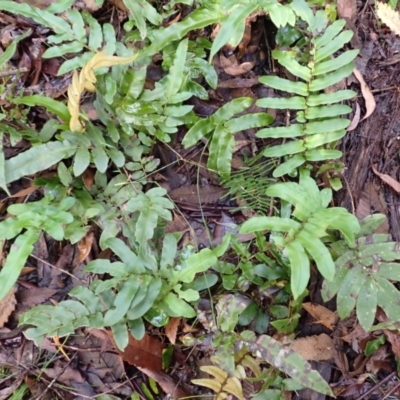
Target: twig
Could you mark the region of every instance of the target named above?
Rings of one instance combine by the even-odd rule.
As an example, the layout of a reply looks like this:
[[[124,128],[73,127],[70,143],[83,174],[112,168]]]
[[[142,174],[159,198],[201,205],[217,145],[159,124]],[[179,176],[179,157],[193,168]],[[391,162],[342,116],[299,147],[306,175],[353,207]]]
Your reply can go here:
[[[379,382],[366,392],[360,397],[356,400],[361,400],[365,398],[369,395],[371,394],[378,388],[388,381],[393,377],[396,375],[396,371],[394,371],[381,381]]]
[[[19,73],[24,73],[29,71],[29,69],[25,67],[20,67],[22,68],[16,69],[5,71],[0,72],[0,78],[6,77],[9,76],[16,75]]]

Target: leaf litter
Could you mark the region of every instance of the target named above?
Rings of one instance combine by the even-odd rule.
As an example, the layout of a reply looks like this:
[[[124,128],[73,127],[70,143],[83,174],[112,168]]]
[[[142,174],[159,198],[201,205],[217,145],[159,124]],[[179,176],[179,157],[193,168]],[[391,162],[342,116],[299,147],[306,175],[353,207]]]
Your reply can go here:
[[[84,335],[84,331],[64,346],[67,352],[75,354],[85,372],[63,359],[44,369],[44,381],[47,385],[54,380],[73,387],[77,393],[88,396],[116,389],[117,382],[123,379],[125,369],[124,360],[144,373],[142,380],[146,383],[145,375],[155,380],[166,394],[183,397],[191,394],[178,385],[176,381],[163,371],[162,364],[163,352],[166,346],[159,338],[164,332],[156,329],[152,335],[146,333],[144,340],[139,342],[130,337],[128,348],[122,353],[109,341],[110,334]],[[388,329],[383,330],[391,346],[382,346],[368,362],[350,359],[350,364],[354,363],[354,369],[350,371],[348,357],[341,349],[348,344],[361,360],[367,340],[373,340],[371,335],[361,332],[359,325],[349,327],[337,326],[336,312],[315,303],[303,303],[302,306],[314,319],[311,325],[327,328],[334,331],[331,336],[325,333],[309,334],[303,326],[305,336],[292,342],[297,351],[309,360],[333,360],[344,375],[358,377],[357,381],[338,382],[336,390],[339,395],[346,393],[360,393],[371,387],[362,371],[369,371],[376,375],[390,366],[387,362],[391,355],[399,352],[395,334]],[[4,310],[0,313],[1,325],[6,324],[15,310],[16,303],[33,306],[51,301],[57,303],[53,296],[70,284],[68,276],[72,271],[71,266],[89,261],[93,243],[98,237],[91,231],[77,243],[76,248],[67,247],[43,236],[40,240],[42,248],[37,248],[34,253],[39,259],[36,266],[41,267],[38,276],[38,286],[10,291],[8,301],[0,303]],[[205,205],[215,208],[214,214],[205,215],[206,222],[213,231],[215,245],[221,243],[223,234],[230,230],[238,237],[233,225],[243,220],[243,216],[227,217],[226,213],[219,210],[221,197],[227,192],[204,174],[202,185],[188,184],[169,191],[169,195],[177,203],[182,202],[192,204],[193,208],[187,211],[182,207],[184,218],[176,212],[170,231],[190,232],[193,237],[197,236],[190,224],[198,221],[194,208]],[[243,89],[257,86],[258,78],[254,71],[260,66],[249,57],[261,39],[251,44],[252,35],[257,36],[255,32],[247,29],[246,36],[238,46],[239,51],[236,55],[220,54],[216,61],[216,67],[220,69],[219,84],[216,90],[220,105],[236,97],[250,95]],[[72,117],[71,128],[83,131],[86,126],[79,113],[79,101],[83,93],[83,88],[87,81],[93,81],[92,68],[79,75],[74,73],[69,105]],[[354,131],[363,126],[367,118],[373,118],[376,102],[371,91],[359,72],[355,70],[365,102],[366,112],[361,120],[357,110],[351,127]],[[181,325],[183,333],[190,331],[197,333],[198,329],[188,325],[184,319],[172,318],[164,331],[166,337],[172,345],[181,340],[178,330]],[[51,72],[55,75],[59,65],[51,64],[55,59],[50,59],[46,70],[43,64],[37,64],[35,78],[21,77],[32,86],[42,86],[41,75]],[[338,14],[354,22],[357,15],[356,3],[352,1],[338,1]],[[381,180],[398,192],[398,182],[391,176],[377,172],[378,165],[370,168]],[[35,195],[37,188],[33,184],[23,189],[14,190],[11,199]],[[87,168],[82,178],[83,183],[89,191],[96,184],[93,169]],[[248,155],[252,155],[251,138],[237,142],[243,144],[242,150],[239,145],[235,150]],[[0,389],[2,395],[10,394],[20,385],[24,378],[19,376],[9,387]],[[60,81],[48,86],[45,91],[53,97],[61,95],[55,90]],[[213,107],[212,99],[202,105],[210,116],[218,107]],[[97,8],[93,1],[85,1],[85,8],[92,13]],[[219,318],[231,318],[231,314],[224,309],[218,309]],[[35,390],[30,382],[32,395],[35,391],[39,394],[45,390],[40,384]],[[179,21],[181,15],[179,12],[169,24]],[[5,343],[0,336],[0,349],[5,351]],[[29,62],[21,57],[21,65],[29,66]],[[267,298],[273,299],[273,288],[267,293]],[[373,207],[380,211],[376,200],[372,200]],[[359,204],[360,214],[363,207],[364,195]],[[378,314],[378,320],[384,322],[386,316]],[[120,394],[131,395],[132,389],[124,393],[121,389]],[[120,2],[119,7],[126,12],[126,6]],[[32,46],[28,58],[34,59]],[[189,182],[194,182],[196,177],[188,176]],[[211,316],[206,323],[212,325],[213,321]],[[229,210],[230,204],[224,201],[224,205]],[[243,306],[250,306],[247,299]],[[33,91],[42,88],[26,88]],[[111,63],[120,61],[108,59]],[[176,173],[176,167],[171,170]]]

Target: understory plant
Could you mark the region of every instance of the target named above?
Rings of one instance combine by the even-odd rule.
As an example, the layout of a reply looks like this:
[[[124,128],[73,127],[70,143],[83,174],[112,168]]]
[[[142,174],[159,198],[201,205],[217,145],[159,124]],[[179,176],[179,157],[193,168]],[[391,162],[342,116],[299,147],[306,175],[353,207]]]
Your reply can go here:
[[[268,335],[271,326],[283,333],[293,333],[310,276],[310,262],[314,262],[325,279],[324,295],[327,300],[337,295],[339,316],[346,317],[355,308],[364,329],[371,329],[378,304],[391,320],[400,320],[396,298],[398,291],[391,282],[400,280],[397,270],[398,248],[387,235],[373,234],[377,218],[359,223],[356,217],[343,208],[332,206],[332,188],[320,188],[311,175],[318,161],[320,170],[328,171],[341,153],[334,147],[345,134],[350,120],[341,117],[352,109],[343,103],[356,95],[352,90],[324,91],[352,73],[357,50],[344,50],[352,35],[342,19],[331,23],[325,10],[314,10],[303,0],[294,0],[288,4],[268,0],[180,2],[194,7],[185,19],[162,27],[164,18],[172,15],[175,2],[158,9],[152,2],[123,0],[130,11],[125,42],[120,42],[110,24],[101,25],[88,13],[68,9],[72,1],[51,5],[43,12],[29,5],[0,0],[0,10],[22,15],[52,30],[44,57],[67,57],[58,74],[74,70],[68,92],[68,103],[37,95],[15,98],[13,104],[43,107],[55,117],[47,122],[37,136],[30,130],[15,132],[2,120],[1,127],[13,140],[28,139],[33,146],[15,157],[0,160],[0,186],[7,191],[7,184],[57,165],[57,176],[36,178],[34,182],[44,194],[43,199],[8,207],[10,217],[0,223],[1,242],[14,240],[0,274],[0,300],[13,287],[39,236],[44,232],[56,240],[77,243],[94,224],[101,229],[99,244],[102,250],[109,249],[116,256],[113,261],[99,258],[90,262],[84,270],[97,278],[86,286],[75,286],[69,294],[70,298],[57,304],[34,307],[20,318],[20,323],[32,325],[25,334],[39,344],[45,335],[64,337],[73,334],[78,327],[110,328],[119,349],[123,350],[129,343],[129,333],[139,340],[144,336],[147,324],[163,328],[172,317],[194,318],[200,314],[198,304],[201,296],[212,287],[224,292],[216,304],[217,316],[208,334],[215,351],[214,365],[203,369],[215,378],[199,380],[197,384],[212,388],[222,400],[230,394],[243,399],[241,380],[249,379],[262,381],[262,390],[254,398],[280,398],[282,391],[308,387],[331,396],[330,386],[298,355]],[[259,139],[267,139],[263,167],[257,166],[260,178],[265,178],[262,196],[257,202],[261,216],[252,217],[241,226],[240,233],[254,233],[255,242],[247,245],[228,234],[216,248],[199,250],[190,245],[179,248],[180,233],[165,233],[165,222],[171,220],[174,206],[165,190],[155,185],[152,178],[160,163],[151,153],[159,141],[168,143],[177,132],[186,131],[182,144],[188,148],[202,142],[208,147],[208,168],[223,178],[226,186],[241,191],[241,177],[230,173],[236,133],[257,127]],[[217,89],[217,73],[208,61],[226,44],[236,47],[242,38],[247,16],[268,15],[282,36],[285,29],[291,28],[293,41],[272,52],[272,56],[294,76],[293,80],[272,76],[260,77],[260,83],[283,92],[278,97],[257,99],[256,106],[297,111],[284,127],[265,112],[245,114],[255,100],[245,97],[233,99],[207,118],[198,117],[187,102],[193,95],[207,100],[208,88]],[[188,34],[214,24],[221,24],[213,43],[193,42]],[[148,68],[156,54],[162,59],[163,74],[159,80],[148,82]],[[259,293],[271,287],[278,292],[267,311],[257,297],[255,287]],[[84,93],[91,93],[96,118],[85,113],[81,104]],[[88,170],[93,172],[91,182],[84,175]],[[290,376],[286,381],[279,377],[280,371]],[[354,279],[361,284],[356,288],[350,287]],[[268,312],[277,319],[269,324]],[[248,378],[245,367],[255,376]],[[275,144],[275,139],[283,139],[285,143]],[[258,184],[252,180],[247,187]],[[249,330],[253,322],[255,333]]]

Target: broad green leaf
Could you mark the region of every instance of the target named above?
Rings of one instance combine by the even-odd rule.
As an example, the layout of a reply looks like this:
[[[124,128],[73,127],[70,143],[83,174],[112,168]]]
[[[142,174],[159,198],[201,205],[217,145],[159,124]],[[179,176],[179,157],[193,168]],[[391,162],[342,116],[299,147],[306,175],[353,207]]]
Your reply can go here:
[[[27,259],[32,252],[34,243],[39,239],[40,233],[38,230],[28,229],[23,234],[19,235],[11,246],[6,260],[0,272],[0,301],[4,298],[15,284],[19,276],[22,269],[25,265]]]
[[[26,17],[30,18],[44,26],[51,28],[55,33],[61,34],[68,33],[72,39],[74,36],[73,32],[70,26],[64,19],[44,10],[40,10],[39,13],[37,8],[31,6],[26,3],[17,3],[14,1],[2,0],[0,3],[0,10],[10,12],[18,15],[22,15]]]
[[[340,158],[342,156],[342,152],[338,150],[320,149],[316,149],[312,150],[307,150],[304,154],[306,160],[309,161],[314,161],[314,162]]]
[[[356,309],[358,319],[363,329],[368,332],[373,324],[375,317],[377,305],[377,297],[378,289],[373,279],[367,279],[364,283],[360,290],[357,302]]]
[[[166,82],[164,84],[164,93],[167,100],[173,96],[178,93],[178,92],[181,87],[185,77],[184,71],[185,67],[185,62],[187,53],[188,45],[188,38],[179,43],[178,47],[176,51],[174,61],[172,65],[166,78]]]
[[[178,272],[174,278],[177,282],[190,283],[194,278],[197,273],[200,273],[205,271],[217,263],[218,260],[211,249],[205,248],[198,253],[191,255],[186,261],[186,266],[182,270]]]
[[[103,37],[101,26],[97,20],[97,19],[93,18],[91,14],[85,10],[81,11],[84,20],[89,26],[90,31],[89,32],[89,37],[88,46],[93,52],[99,51],[102,45],[102,41]]]
[[[213,9],[200,8],[190,13],[184,20],[172,24],[168,27],[164,29],[160,28],[155,31],[152,35],[152,44],[143,51],[139,57],[140,59],[144,59],[155,54],[163,49],[167,45],[174,41],[180,40],[191,31],[198,29],[200,29],[220,21],[221,15]]]
[[[78,40],[86,44],[87,41],[85,28],[84,26],[84,22],[81,14],[78,10],[74,9],[72,9],[67,11],[67,16],[71,25],[73,32],[75,36],[75,40]]]
[[[111,328],[115,342],[117,346],[120,351],[124,351],[129,342],[129,334],[125,321],[121,321],[116,324],[111,326]]]
[[[235,145],[235,141],[231,132],[230,132],[221,125],[223,124],[219,124],[216,129],[213,135],[210,145],[210,153],[207,165],[209,169],[216,171],[220,174],[225,177],[229,176],[231,171],[231,163],[233,151]]]
[[[18,97],[12,100],[14,104],[24,104],[31,107],[35,106],[39,106],[43,107],[47,110],[59,116],[65,122],[69,122],[70,118],[70,114],[68,108],[65,104],[60,101],[57,101],[51,98],[39,95],[30,95],[32,96]]]
[[[84,45],[78,41],[72,41],[74,42],[65,43],[61,45],[48,48],[43,54],[42,57],[45,58],[51,58],[60,57],[68,53],[77,53],[81,52],[84,48]]]
[[[260,138],[292,138],[304,135],[303,124],[293,124],[289,126],[265,128],[257,132],[256,136]]]
[[[125,157],[123,153],[115,148],[106,148],[106,153],[110,158],[116,167],[121,168],[125,165]],[[147,166],[147,164],[145,167],[146,170]]]
[[[216,111],[210,118],[211,122],[216,125],[222,122],[228,121],[232,119],[235,115],[240,113],[244,111],[252,105],[254,99],[247,97],[243,97],[241,98],[237,98],[226,104]]]
[[[74,0],[59,0],[56,2],[54,2],[49,5],[46,9],[46,11],[55,14],[59,14],[69,9],[70,9],[74,2]]]
[[[311,72],[310,68],[301,65],[293,58],[287,53],[277,50],[273,50],[272,53],[273,58],[277,59],[279,63],[290,71],[294,75],[308,82],[310,81],[311,77]]]
[[[104,149],[99,145],[92,149],[91,151],[94,163],[99,172],[104,173],[107,171],[107,170],[109,159],[106,152],[105,153]]]
[[[293,296],[295,300],[301,296],[307,287],[309,281],[310,275],[310,269],[309,260],[301,244],[296,241],[292,241],[291,243],[286,244],[285,251],[288,257],[290,262],[291,278],[291,288]]]
[[[285,175],[288,174],[297,168],[305,163],[306,159],[300,154],[296,154],[284,162],[279,165],[273,172],[273,177],[277,178]]]
[[[163,300],[160,304],[161,308],[166,310],[169,315],[173,317],[177,317],[192,318],[196,316],[195,310],[187,303],[183,300],[179,298],[174,294],[170,292]]]
[[[81,68],[82,67],[94,57],[95,53],[91,52],[87,52],[83,54],[82,55],[73,57],[73,58],[66,61],[62,64],[57,73],[57,76],[61,76],[75,69]]]
[[[205,79],[210,86],[211,88],[216,89],[218,84],[218,76],[213,65],[209,64],[206,60],[198,57],[191,61],[190,65],[194,68],[198,68]]]
[[[284,6],[278,3],[273,3],[268,5],[268,9],[270,17],[275,26],[278,28],[286,26],[288,23],[293,26],[295,23],[296,18],[293,12],[288,6]]]
[[[319,271],[323,276],[323,277],[329,281],[332,281],[335,275],[335,266],[331,256],[327,248],[322,241],[316,238],[310,233],[306,232],[305,230],[301,230],[296,236],[295,240],[300,242],[301,244],[312,257],[316,263]]]
[[[103,35],[104,39],[103,40],[105,43],[102,50],[105,54],[109,55],[113,55],[116,51],[116,33],[112,24],[106,22],[103,26]],[[128,57],[132,55],[132,53],[128,52],[127,54],[121,55]],[[117,66],[113,68],[118,68]]]
[[[346,105],[337,104],[339,105],[326,106],[318,107],[310,107],[306,109],[305,116],[308,119],[321,119],[325,118],[334,117],[352,112],[352,108]]]
[[[144,10],[142,6],[141,1],[133,0],[122,0],[125,5],[129,10],[132,17],[135,22],[136,26],[140,33],[142,40],[146,38],[147,36],[147,27],[145,19]]]
[[[49,168],[63,159],[72,156],[77,148],[77,144],[72,144],[67,141],[63,142],[49,142],[45,144],[33,147],[26,151],[16,156],[5,161],[5,178],[6,184],[17,180],[24,176],[31,175]]]
[[[136,273],[140,274],[146,272],[139,260],[136,254],[132,252],[124,242],[117,238],[113,237],[107,239],[106,243],[111,249],[126,265],[130,267],[126,272]]]
[[[11,42],[7,47],[7,48],[0,56],[0,71],[4,70],[4,65],[12,58],[17,48],[18,43],[23,39],[32,34],[32,31],[33,30],[29,29],[23,34],[13,38]]]
[[[354,266],[346,275],[337,295],[337,307],[339,316],[343,319],[349,316],[351,311],[353,310],[356,305],[358,294],[361,288],[365,281],[366,275],[359,266]]]
[[[287,232],[292,229],[295,230],[301,230],[302,227],[300,223],[288,218],[274,217],[269,217],[261,216],[251,218],[243,223],[240,228],[240,233],[243,234],[251,233],[259,231],[264,231],[266,230],[282,232]]]
[[[334,22],[329,26],[327,28],[323,34],[323,35],[316,38],[316,47],[319,48],[331,42],[334,38],[336,36],[341,32],[347,22],[343,19],[339,19]]]
[[[137,222],[135,228],[135,236],[137,241],[140,245],[142,249],[144,249],[148,240],[152,239],[154,235],[154,230],[157,226],[158,216],[157,212],[148,207],[144,207],[141,211]]]
[[[351,62],[346,65],[332,72],[321,78],[316,79],[312,81],[309,87],[309,91],[318,91],[322,90],[339,82],[344,78],[348,77],[352,72],[354,68],[354,62]]]
[[[340,139],[346,135],[346,131],[344,130],[338,130],[340,131],[336,131],[327,133],[323,133],[312,135],[307,136],[304,142],[304,146],[308,149],[312,149],[321,146],[325,144],[334,142]]]
[[[86,170],[89,165],[90,161],[90,156],[89,152],[87,148],[78,148],[78,149],[75,154],[74,159],[73,166],[73,170],[75,177],[79,176]],[[104,171],[99,171],[102,172],[106,172]]]
[[[135,320],[128,320],[128,326],[133,337],[137,340],[142,340],[145,334],[145,326],[143,322],[142,318],[139,318]]]
[[[69,295],[76,298],[81,301],[90,312],[94,314],[95,313],[102,310],[103,309],[98,297],[97,297],[93,291],[86,287],[82,286],[76,286],[70,291]]]
[[[400,264],[398,263],[392,262],[394,263],[380,263],[379,265],[379,269],[377,273],[380,277],[385,278],[389,280],[396,281],[400,281]]]
[[[263,84],[271,87],[278,90],[285,91],[290,93],[294,93],[298,94],[302,96],[308,96],[308,87],[306,83],[290,81],[290,80],[270,75],[272,76],[263,76],[258,79]]]
[[[106,326],[111,326],[116,324],[124,318],[127,312],[130,307],[132,301],[139,289],[141,280],[138,276],[130,275],[127,280],[121,283],[122,287],[119,290],[114,302],[113,308],[107,311],[104,318],[104,322]]]
[[[283,199],[296,207],[296,217],[303,221],[307,219],[317,211],[315,204],[311,204],[309,200],[308,196],[304,189],[299,184],[292,182],[287,182],[283,183],[278,183],[271,186],[267,189],[266,194],[271,197],[277,197]]]
[[[160,262],[160,269],[167,269],[169,265],[170,267],[174,265],[174,261],[176,256],[177,248],[177,239],[176,235],[169,233],[167,234],[166,234],[163,241],[163,245]]]
[[[351,99],[357,95],[357,93],[351,90],[340,90],[335,92],[327,94],[323,93],[323,94],[310,95],[306,101],[308,106],[312,107],[322,105],[331,104]]]
[[[316,391],[327,395],[332,396],[332,392],[327,382],[322,378],[318,372],[312,369],[311,365],[304,360],[305,359],[286,346],[269,336],[263,335],[254,340],[244,339],[243,341],[245,346],[253,353],[263,360],[277,369],[285,373],[301,384],[302,386],[310,388]],[[271,398],[266,396],[259,399]]]
[[[342,266],[338,268],[336,263],[335,262],[336,268],[336,272],[334,280],[331,282],[324,280],[321,292],[322,297],[324,301],[328,301],[332,299],[337,293],[346,277],[347,273],[350,272],[348,268]]]
[[[361,228],[359,232],[359,236],[367,235],[373,233],[377,228],[383,224],[386,219],[386,216],[382,214],[374,214],[364,218],[360,223],[361,223]]]
[[[266,126],[272,123],[274,119],[272,116],[266,113],[253,113],[249,114],[236,118],[234,118],[224,124],[224,127],[232,133],[243,131],[249,129],[261,127]]]
[[[214,129],[214,125],[210,121],[209,119],[201,119],[194,124],[189,130],[182,141],[183,146],[186,148],[196,145],[202,138],[206,136]]]
[[[223,22],[221,28],[213,42],[212,47],[210,51],[210,60],[212,60],[215,55],[229,40],[232,36],[232,32],[235,32],[242,25],[244,20],[257,8],[257,4],[253,4],[249,3],[245,4],[238,3],[238,5],[231,13],[227,20]]]
[[[338,50],[343,48],[344,44],[350,41],[354,33],[350,30],[346,30],[341,33],[333,40],[329,42],[325,45],[321,47],[317,47],[316,53],[314,58],[316,63],[325,59],[334,53]]]
[[[315,21],[315,17],[312,10],[311,9],[307,3],[303,0],[293,0],[290,5],[290,6],[296,14],[299,17],[308,24],[312,32]]]
[[[141,95],[143,91],[146,77],[147,70],[147,66],[143,66],[139,65],[134,67],[127,70],[123,77],[121,81],[120,90],[126,95],[126,99],[123,101],[133,102],[133,99],[137,99]]]
[[[317,64],[313,72],[314,76],[327,73],[338,69],[344,66],[352,61],[358,56],[359,50],[350,50],[333,59]]]
[[[305,133],[309,135],[313,135],[314,134],[330,132],[334,129],[334,131],[344,129],[348,127],[350,123],[350,121],[346,119],[334,118],[332,119],[327,119],[322,121],[312,122],[308,122],[305,127]]]
[[[297,96],[295,96],[288,98],[277,98],[273,97],[263,98],[256,101],[256,105],[260,107],[266,108],[283,109],[290,109],[299,110],[306,109],[307,107],[305,102],[305,98]]]
[[[400,308],[398,303],[400,295],[399,290],[390,282],[386,279],[378,277],[375,279],[378,287],[378,305],[384,310],[386,315],[390,320],[394,321],[398,321],[399,319]]]
[[[127,315],[129,319],[133,320],[137,319],[141,317],[151,308],[158,297],[160,293],[162,282],[160,278],[156,277],[151,278],[147,275],[147,280],[143,282],[137,294],[133,300]],[[144,297],[143,296],[143,288],[146,289]],[[138,296],[138,299],[141,298],[141,301],[137,301],[136,296]]]
[[[266,157],[278,157],[299,153],[307,149],[304,145],[304,141],[302,140],[296,140],[294,141],[290,141],[290,142],[275,146],[267,148],[262,154]]]

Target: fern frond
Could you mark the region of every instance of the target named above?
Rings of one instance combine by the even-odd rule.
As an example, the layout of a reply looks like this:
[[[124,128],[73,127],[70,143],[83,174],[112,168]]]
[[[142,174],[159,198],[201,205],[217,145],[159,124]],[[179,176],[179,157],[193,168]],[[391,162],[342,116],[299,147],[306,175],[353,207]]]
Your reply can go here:
[[[53,45],[43,53],[43,58],[48,58],[61,57],[69,54],[85,52],[83,54],[72,58],[64,62],[58,72],[58,76],[70,71],[81,67],[92,58],[95,54],[101,50],[108,55],[114,54],[116,50],[116,35],[113,26],[107,23],[102,26],[87,12],[83,11],[82,13],[76,10],[69,10],[64,13],[62,17],[46,10],[41,10],[26,3],[20,4],[13,1],[3,0],[0,3],[0,10],[27,17],[42,25],[51,29],[55,33],[47,38],[48,43]]]
[[[266,192],[267,196],[277,197],[295,206],[291,218],[269,217],[255,217],[245,222],[240,229],[240,233],[247,233],[266,230],[282,232],[287,232],[285,237],[274,237],[275,243],[283,249],[290,261],[291,277],[291,287],[294,298],[298,298],[305,290],[309,280],[310,270],[309,257],[315,261],[320,272],[329,281],[333,280],[335,273],[335,266],[329,251],[321,238],[327,236],[327,229],[339,230],[344,236],[347,243],[351,246],[354,242],[354,235],[360,229],[358,220],[344,208],[337,207],[327,208],[332,197],[332,191],[328,189],[319,190],[314,180],[308,176],[308,170],[300,169],[300,183],[289,182],[272,185]]]
[[[257,101],[257,106],[272,108],[297,110],[297,123],[286,127],[273,127],[260,130],[256,135],[261,138],[296,138],[296,140],[267,148],[263,154],[267,157],[285,157],[284,161],[273,172],[273,177],[280,177],[309,162],[320,161],[341,157],[341,152],[336,150],[330,150],[345,134],[350,120],[337,117],[353,111],[348,105],[334,104],[352,98],[357,94],[349,90],[344,90],[329,94],[319,92],[336,83],[351,74],[354,67],[354,60],[359,50],[346,51],[338,57],[332,58],[333,54],[342,48],[351,38],[353,34],[350,30],[341,31],[345,25],[344,21],[338,20],[326,28],[327,16],[319,19],[302,0],[293,5],[294,12],[308,23],[308,29],[310,36],[302,50],[302,59],[307,58],[305,62],[297,59],[299,55],[292,51],[274,50],[271,55],[293,75],[299,78],[298,82],[273,76],[260,77],[260,82],[272,88],[296,95],[291,97],[271,98],[265,98]]]
[[[382,20],[382,22],[390,28],[396,35],[400,35],[400,13],[389,6],[388,4],[377,1],[376,4],[376,9],[378,17]]]
[[[335,262],[336,274],[335,278],[332,282],[324,281],[322,295],[326,302],[337,295],[337,305],[339,316],[343,319],[349,316],[351,311],[356,308],[357,316],[362,327],[368,332],[374,321],[377,306],[381,307],[392,321],[400,321],[400,307],[398,303],[400,292],[390,281],[400,281],[400,263],[394,261],[400,260],[400,250],[397,243],[392,241],[390,235],[382,234],[373,234],[373,232],[385,219],[383,215],[373,215],[361,221],[361,232],[355,242],[355,246],[350,246],[344,241],[340,241],[331,245],[339,256]]]

